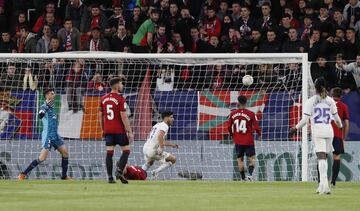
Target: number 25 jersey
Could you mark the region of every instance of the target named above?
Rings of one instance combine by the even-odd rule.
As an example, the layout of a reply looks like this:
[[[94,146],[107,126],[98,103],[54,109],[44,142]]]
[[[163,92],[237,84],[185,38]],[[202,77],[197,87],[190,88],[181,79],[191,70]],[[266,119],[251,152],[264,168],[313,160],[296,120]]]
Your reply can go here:
[[[120,112],[125,112],[126,110],[126,102],[123,96],[117,93],[109,93],[101,97],[100,106],[99,105],[99,110],[103,112],[104,129],[104,134],[125,134],[125,128],[123,122],[122,123]]]
[[[326,138],[332,138],[334,135],[331,123],[332,117],[333,116],[337,114],[337,110],[335,101],[332,98],[328,96],[324,99],[322,98],[318,95],[314,95],[314,96],[307,100],[305,104],[304,111],[304,115],[310,116],[311,122],[311,127],[312,135],[313,137]]]

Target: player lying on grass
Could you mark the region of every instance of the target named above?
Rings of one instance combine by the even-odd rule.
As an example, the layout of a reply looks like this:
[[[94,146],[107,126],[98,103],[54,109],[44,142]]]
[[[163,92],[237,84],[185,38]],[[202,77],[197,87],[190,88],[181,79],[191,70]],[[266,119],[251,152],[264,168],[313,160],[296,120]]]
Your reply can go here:
[[[42,119],[43,128],[42,135],[42,149],[38,158],[38,159],[32,161],[28,167],[24,171],[19,174],[18,179],[23,181],[29,173],[30,173],[32,169],[39,165],[40,163],[44,162],[48,155],[51,148],[53,148],[61,153],[62,157],[62,174],[61,179],[66,180],[72,179],[67,175],[68,165],[68,151],[62,139],[58,134],[58,118],[54,107],[55,97],[55,93],[53,89],[49,89],[44,91],[45,102],[41,105],[39,113],[39,118]]]
[[[111,88],[111,92],[101,97],[100,105],[99,109],[100,113],[100,122],[103,133],[105,138],[107,155],[106,153],[106,166],[108,177],[108,183],[116,183],[113,177],[113,157],[115,146],[118,145],[121,147],[122,153],[117,167],[120,171],[119,178],[123,184],[127,184],[128,182],[125,178],[122,173],[127,163],[130,152],[129,140],[132,141],[134,137],[130,125],[126,112],[126,103],[124,97],[120,93],[123,89],[122,79],[118,78],[112,78],[109,83]]]
[[[251,111],[246,108],[247,100],[246,96],[238,96],[238,109],[231,111],[228,122],[228,128],[230,136],[232,137],[235,145],[237,156],[238,165],[242,180],[245,180],[244,155],[246,155],[249,161],[248,172],[247,180],[251,181],[253,180],[252,175],[254,170],[256,159],[256,155],[254,143],[254,130],[258,135],[258,139],[261,140],[261,132],[255,114]]]
[[[347,105],[342,102],[341,103],[342,89],[340,88],[334,88],[332,91],[332,96],[336,103],[336,105],[338,112],[340,118],[343,123],[343,129],[338,128],[334,121],[332,121],[332,126],[334,133],[334,137],[332,143],[334,149],[333,153],[333,157],[332,178],[331,183],[334,187],[336,184],[336,179],[337,179],[340,167],[340,159],[341,154],[344,154],[344,141],[345,141],[349,131],[349,113]]]
[[[134,165],[126,165],[126,166],[123,172],[124,177],[128,180],[146,180],[147,176],[146,170],[145,172],[141,167]],[[121,171],[117,168],[115,172],[116,179],[120,179]],[[117,165],[118,167],[118,162]]]
[[[167,146],[175,148],[178,148],[179,145],[166,142],[165,138],[168,132],[169,128],[173,123],[174,120],[173,113],[169,111],[166,111],[161,114],[163,121],[153,126],[151,131],[143,147],[143,151],[145,159],[145,163],[142,167],[143,170],[146,171],[154,164],[154,161],[160,161],[161,165],[156,169],[151,171],[151,175],[155,180],[157,177],[159,172],[163,171],[167,169],[173,165],[176,161],[176,157],[173,155],[164,151],[164,147]]]
[[[334,137],[334,133],[331,124],[331,115],[334,119],[336,124],[339,128],[342,128],[342,123],[337,110],[335,102],[331,97],[327,96],[326,83],[325,79],[321,77],[321,78],[316,79],[315,84],[316,95],[313,96],[306,101],[303,111],[303,116],[300,122],[295,127],[290,129],[290,136],[292,136],[301,128],[305,126],[311,118],[312,143],[313,142],[318,160],[318,166],[320,177],[320,182],[316,193],[323,194],[330,194],[331,192],[330,188],[329,188],[327,172],[328,168],[327,159],[327,153],[333,152],[333,148],[332,143]]]

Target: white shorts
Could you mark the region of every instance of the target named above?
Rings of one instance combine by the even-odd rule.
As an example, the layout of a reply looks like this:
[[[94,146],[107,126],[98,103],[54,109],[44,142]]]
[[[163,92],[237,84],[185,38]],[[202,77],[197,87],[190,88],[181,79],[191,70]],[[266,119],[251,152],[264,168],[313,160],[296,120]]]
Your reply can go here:
[[[163,151],[161,155],[157,154],[157,151],[152,148],[145,147],[143,148],[144,158],[146,162],[157,160],[163,163],[167,161],[166,160],[171,154],[164,151]]]
[[[326,138],[314,137],[313,140],[315,151],[316,152],[320,152],[331,153],[335,150],[334,149],[332,144],[333,138]]]

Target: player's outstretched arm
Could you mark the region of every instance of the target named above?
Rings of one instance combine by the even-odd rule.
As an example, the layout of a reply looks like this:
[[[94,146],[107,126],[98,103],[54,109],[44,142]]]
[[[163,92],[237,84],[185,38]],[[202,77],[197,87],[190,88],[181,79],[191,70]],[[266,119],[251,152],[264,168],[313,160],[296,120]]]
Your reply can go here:
[[[168,143],[170,142],[165,142],[164,146],[166,146],[174,148],[179,148],[179,145],[178,144]]]
[[[290,129],[289,136],[291,136],[295,135],[298,130],[305,126],[308,121],[309,121],[310,117],[310,115],[304,113],[303,117],[302,118],[298,124],[294,127]]]

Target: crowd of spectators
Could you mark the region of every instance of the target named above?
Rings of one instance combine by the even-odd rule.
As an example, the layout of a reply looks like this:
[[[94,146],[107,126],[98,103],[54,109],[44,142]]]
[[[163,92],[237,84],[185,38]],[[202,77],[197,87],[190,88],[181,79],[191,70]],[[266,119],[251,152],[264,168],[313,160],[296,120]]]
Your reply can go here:
[[[314,80],[319,77],[324,77],[333,86],[339,86],[348,91],[360,88],[360,0],[354,0],[158,0],[4,0],[0,0],[0,28],[1,34],[0,53],[46,53],[76,51],[103,51],[147,53],[287,53],[306,52],[313,63],[311,67],[311,75]],[[24,74],[14,74],[12,68],[3,68],[1,82],[18,81],[24,82],[23,88],[33,90],[37,87],[56,86],[66,81],[67,92],[76,95],[78,86],[90,89],[103,90],[107,84],[103,82],[109,77],[91,67],[91,75],[86,72],[86,65],[76,62],[70,68],[61,68],[61,62],[51,63],[44,65],[44,73],[32,73],[31,67],[23,68]],[[213,68],[211,72],[205,73],[204,77],[211,75],[217,81],[209,87],[222,88],[222,78],[234,73],[225,73],[221,65]],[[176,77],[178,81],[185,79],[188,73],[182,69]],[[258,67],[259,71],[275,71],[266,65]],[[30,21],[28,15],[31,8],[35,8]],[[21,75],[21,78],[7,78],[13,75]],[[77,104],[81,104],[79,100],[68,98]],[[281,69],[290,69],[291,65]],[[78,81],[82,81],[79,86]]]

